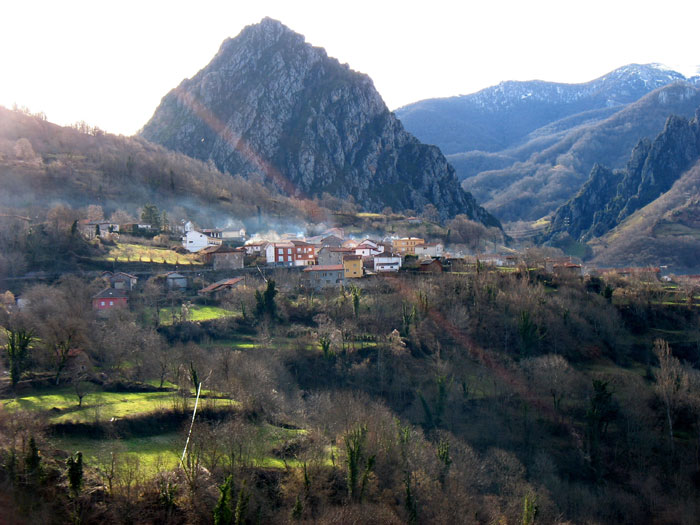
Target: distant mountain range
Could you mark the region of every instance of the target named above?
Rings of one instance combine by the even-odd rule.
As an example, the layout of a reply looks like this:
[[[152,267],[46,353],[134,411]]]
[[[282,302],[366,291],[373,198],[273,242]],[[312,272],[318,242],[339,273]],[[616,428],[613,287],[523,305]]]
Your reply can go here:
[[[424,141],[439,146],[448,156],[463,184],[490,211],[503,220],[535,220],[550,213],[577,192],[595,162],[621,168],[633,144],[642,136],[653,137],[661,130],[670,113],[690,117],[700,102],[700,77],[685,78],[682,74],[654,65],[633,64],[614,71],[598,79],[582,84],[560,84],[540,81],[506,82],[471,95],[422,101],[400,108],[396,113],[408,130]]]
[[[388,110],[369,77],[351,70],[326,54],[324,50],[307,44],[303,37],[276,21],[266,17],[261,23],[246,27],[236,38],[226,40],[213,60],[191,79],[187,79],[165,96],[141,134],[144,138],[198,159],[214,162],[219,169],[234,174],[260,173],[291,196],[321,196],[325,193],[345,199],[354,199],[360,208],[369,211],[381,211],[386,205],[396,210],[412,209],[419,213],[428,204],[434,204],[443,219],[464,214],[489,226],[500,226],[499,222],[476,203],[473,197],[460,187],[454,171],[437,147],[423,144],[404,129],[400,121]]]

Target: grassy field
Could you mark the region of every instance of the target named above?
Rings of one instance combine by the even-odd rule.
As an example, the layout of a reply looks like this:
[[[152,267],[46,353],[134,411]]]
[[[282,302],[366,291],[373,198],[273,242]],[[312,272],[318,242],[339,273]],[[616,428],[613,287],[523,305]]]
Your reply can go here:
[[[248,350],[256,348],[256,342],[249,338],[244,339],[219,339],[207,342],[200,343],[199,346],[203,348],[216,348],[227,347],[238,350]]]
[[[136,459],[138,463],[139,473],[145,477],[152,477],[162,471],[177,468],[185,441],[185,437],[181,433],[173,432],[154,436],[113,440],[99,440],[81,437],[57,438],[52,441],[57,448],[71,452],[82,451],[85,463],[89,467],[97,467],[109,457],[110,451],[117,451],[127,457]]]
[[[137,459],[140,474],[148,478],[156,475],[164,470],[174,469],[178,466],[186,438],[184,432],[170,432],[152,436],[125,439],[107,440],[92,439],[87,437],[69,437],[52,439],[56,448],[70,452],[82,451],[87,466],[96,467],[105,461],[111,451],[117,451],[123,456]],[[257,427],[254,437],[255,446],[249,461],[253,466],[277,468],[294,467],[300,466],[299,460],[293,459],[284,460],[274,456],[271,450],[287,441],[292,440],[305,434],[306,430],[287,429],[264,424]]]
[[[134,262],[155,263],[175,265],[184,265],[201,266],[203,263],[197,259],[197,257],[191,254],[179,254],[171,249],[143,245],[124,243],[117,243],[116,246],[109,247],[109,252],[100,259],[102,260],[120,262]]]
[[[87,394],[83,399],[82,407],[78,408],[78,399],[73,389],[69,387],[64,387],[2,401],[4,408],[10,411],[17,410],[26,410],[45,413],[51,423],[71,422],[89,423],[146,414],[171,409],[176,405],[178,399],[175,392],[152,392],[122,393],[95,391]],[[217,398],[205,398],[200,401],[202,406],[215,407],[233,406],[236,402],[229,399]]]
[[[215,306],[193,305],[190,309],[188,321],[206,321],[226,317],[230,317],[240,315],[236,312]],[[173,324],[173,308],[167,307],[160,309],[160,324],[165,325]],[[175,307],[175,315],[177,319],[180,315],[180,307]]]

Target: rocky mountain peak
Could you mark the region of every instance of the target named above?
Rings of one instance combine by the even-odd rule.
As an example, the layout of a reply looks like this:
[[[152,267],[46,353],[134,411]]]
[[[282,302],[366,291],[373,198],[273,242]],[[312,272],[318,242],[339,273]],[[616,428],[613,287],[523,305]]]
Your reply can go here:
[[[475,203],[473,197],[459,186],[454,171],[437,147],[422,144],[408,132],[388,109],[369,78],[328,57],[324,50],[307,44],[304,38],[276,20],[267,18],[258,24],[244,28],[237,37],[226,40],[213,60],[191,79],[186,80],[165,96],[141,134],[149,140],[200,159],[213,161],[221,170],[236,174],[260,173],[286,193],[301,196],[319,196],[326,192],[342,199],[353,198],[363,210],[376,211],[388,206],[397,210],[410,209],[420,212],[427,203],[435,205],[443,219],[462,213],[489,225],[500,224]]]

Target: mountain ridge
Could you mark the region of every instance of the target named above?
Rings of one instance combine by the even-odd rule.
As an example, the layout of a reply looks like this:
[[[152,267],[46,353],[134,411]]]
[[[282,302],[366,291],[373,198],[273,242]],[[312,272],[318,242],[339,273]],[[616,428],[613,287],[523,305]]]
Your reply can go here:
[[[403,106],[394,111],[408,129],[424,142],[439,145],[446,155],[474,150],[493,152],[513,146],[530,132],[545,124],[583,111],[621,106],[631,103],[657,88],[679,81],[687,81],[700,86],[700,76],[688,78],[675,71],[661,68],[656,64],[628,64],[590,81],[581,83],[559,83],[540,80],[518,81],[509,80],[470,94],[441,98],[427,99]],[[502,138],[489,140],[472,138],[471,143],[468,135],[474,120],[485,115],[489,116],[490,126],[495,126],[500,136],[511,140],[504,142]],[[453,125],[439,128],[443,133],[448,132],[453,139],[438,138],[436,129],[424,130],[420,128],[418,121],[421,112],[432,113],[432,117],[440,117],[438,125],[446,122]],[[513,109],[522,113],[513,117]],[[505,110],[511,110],[507,115],[499,116]],[[460,123],[466,127],[459,128]]]
[[[457,169],[464,169],[464,163],[478,166],[487,159],[495,166],[461,182],[463,187],[470,192],[490,211],[504,221],[537,220],[552,213],[574,195],[587,179],[595,162],[616,169],[624,166],[632,149],[641,137],[653,138],[661,131],[670,113],[692,118],[700,102],[700,89],[686,83],[675,83],[655,90],[604,119],[580,123],[567,129],[531,140],[518,148],[486,155],[473,152],[464,159],[450,158]]]
[[[613,170],[597,165],[592,170],[588,180],[574,197],[558,209],[553,218],[546,238],[551,239],[566,233],[576,240],[586,241],[603,235],[624,221],[627,217],[666,193],[690,166],[700,158],[700,107],[692,120],[673,115],[668,118],[662,132],[652,141],[645,138],[641,139],[634,148],[625,169]]]

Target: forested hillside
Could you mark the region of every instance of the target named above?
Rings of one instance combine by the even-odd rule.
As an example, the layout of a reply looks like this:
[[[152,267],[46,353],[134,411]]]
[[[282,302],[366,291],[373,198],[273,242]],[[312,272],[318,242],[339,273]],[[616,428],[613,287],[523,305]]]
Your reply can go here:
[[[90,296],[104,284],[66,276],[52,286],[36,285],[24,289],[25,306],[18,312],[7,299],[0,309],[3,345],[21,352],[9,354],[3,396],[0,481],[5,489],[0,514],[16,521],[106,523],[225,523],[236,515],[240,523],[499,523],[693,523],[697,516],[700,379],[692,364],[698,361],[698,290],[655,282],[650,276],[593,278],[555,277],[538,270],[511,272],[465,267],[459,272],[438,275],[402,273],[320,293],[302,289],[279,273],[276,281],[249,283],[214,302],[226,314],[210,321],[188,320],[195,307],[214,306],[209,298],[186,299],[151,280],[134,293],[129,307],[100,318],[89,307]],[[199,382],[202,396],[186,455],[180,465]],[[175,303],[172,318],[153,315],[155,307]]]
[[[247,179],[222,173],[212,166],[135,137],[115,136],[83,124],[71,128],[58,126],[38,117],[0,107],[0,176],[4,190],[0,195],[0,205],[36,214],[56,203],[64,203],[76,208],[92,204],[100,205],[109,212],[120,209],[133,213],[146,202],[152,202],[165,209],[181,208],[194,217],[211,220],[222,216],[245,220],[263,214],[271,216],[283,214],[291,220],[305,218],[304,203],[280,195],[255,178]]]

